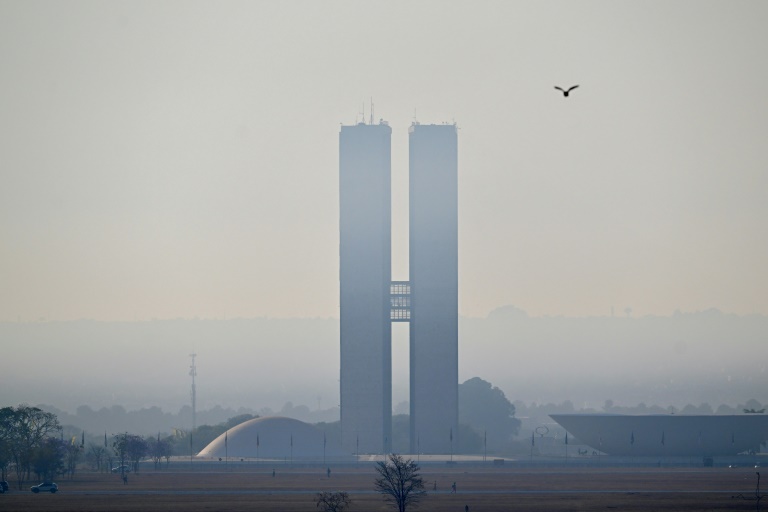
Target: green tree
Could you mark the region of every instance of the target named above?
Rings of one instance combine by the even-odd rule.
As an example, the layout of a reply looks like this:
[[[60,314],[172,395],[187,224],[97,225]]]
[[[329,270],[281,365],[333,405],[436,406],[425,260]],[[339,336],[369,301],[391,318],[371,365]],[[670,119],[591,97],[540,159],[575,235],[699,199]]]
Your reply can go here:
[[[460,453],[481,453],[484,449],[485,432],[479,432],[470,425],[461,422],[458,427],[458,442],[457,451]]]
[[[190,456],[192,440],[191,438],[191,432],[177,428],[173,428],[168,439],[171,444],[171,450],[174,455],[186,456]]]
[[[49,435],[61,430],[61,426],[55,414],[44,412],[39,408],[21,404],[15,408],[9,407],[0,409],[0,440],[2,440],[2,448],[5,452],[8,459],[14,463],[17,480],[18,488],[22,488],[25,478],[29,480],[32,470],[33,458],[37,449],[42,447]]]
[[[30,461],[35,474],[40,479],[44,481],[52,481],[56,474],[63,473],[66,469],[65,463],[67,456],[67,443],[54,437],[48,437],[39,444],[34,447],[31,454]]]
[[[10,428],[11,424],[9,410],[12,408],[4,408],[0,410],[0,476],[3,480],[7,480],[7,473],[9,465],[13,459],[12,440],[12,432]]]
[[[139,461],[148,454],[148,444],[143,438],[137,435],[129,436],[127,450],[128,457],[132,464],[134,472],[139,472]]]
[[[487,435],[487,446],[489,450],[497,451],[503,448],[518,433],[520,426],[520,421],[514,417],[515,413],[515,407],[506,397],[501,389],[478,377],[474,377],[459,385],[459,422],[470,425],[481,437]]]
[[[124,473],[124,468],[126,464],[128,457],[127,451],[128,439],[128,432],[120,434],[113,435],[113,439],[112,446],[114,454],[119,461],[119,465],[121,469],[121,474]]]
[[[159,466],[163,458],[169,459],[172,454],[172,442],[170,438],[161,438],[159,433],[157,437],[149,436],[151,437],[146,438],[147,448],[147,453],[152,457],[156,470]]]
[[[114,436],[113,447],[114,452],[120,461],[120,466],[125,466],[128,461],[135,472],[139,471],[139,461],[148,454],[148,443],[140,436],[123,433]]]
[[[7,480],[7,472],[9,464],[12,458],[10,447],[7,441],[3,439],[0,439],[0,479]]]
[[[383,495],[384,499],[397,507],[399,512],[405,512],[408,506],[417,506],[422,497],[426,494],[423,479],[419,474],[420,468],[418,464],[410,459],[405,459],[401,456],[396,454],[390,454],[385,461],[377,462],[375,468],[379,476],[374,483],[376,491]]]

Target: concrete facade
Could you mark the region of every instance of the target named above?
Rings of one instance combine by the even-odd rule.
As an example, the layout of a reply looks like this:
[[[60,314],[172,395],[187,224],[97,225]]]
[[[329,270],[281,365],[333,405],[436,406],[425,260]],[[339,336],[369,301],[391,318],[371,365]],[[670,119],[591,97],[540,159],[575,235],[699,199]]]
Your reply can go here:
[[[412,125],[409,132],[410,281],[391,282],[391,130],[386,123],[343,126],[340,133],[340,222],[341,414],[342,448],[353,453],[386,453],[391,451],[391,321],[410,321],[410,439],[412,453],[452,453],[458,434],[458,263],[457,130],[455,125]]]
[[[390,451],[391,431],[391,323],[389,319],[391,270],[391,128],[385,124],[373,125],[359,124],[341,127],[339,155],[340,237],[340,384],[342,448],[350,453],[384,453]]]
[[[411,451],[425,453],[452,453],[458,431],[458,253],[457,130],[455,125],[425,125],[413,124],[409,131],[409,267],[411,290],[410,352],[410,393]]]

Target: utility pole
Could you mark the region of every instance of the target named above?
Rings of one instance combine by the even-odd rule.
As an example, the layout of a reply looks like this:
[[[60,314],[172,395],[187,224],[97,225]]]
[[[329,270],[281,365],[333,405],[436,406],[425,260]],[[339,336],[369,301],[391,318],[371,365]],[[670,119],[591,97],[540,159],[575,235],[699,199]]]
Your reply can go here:
[[[196,352],[189,355],[192,359],[192,362],[189,374],[192,378],[191,396],[192,410],[192,430],[194,431],[196,427],[196,391],[195,378],[197,374],[195,362]]]

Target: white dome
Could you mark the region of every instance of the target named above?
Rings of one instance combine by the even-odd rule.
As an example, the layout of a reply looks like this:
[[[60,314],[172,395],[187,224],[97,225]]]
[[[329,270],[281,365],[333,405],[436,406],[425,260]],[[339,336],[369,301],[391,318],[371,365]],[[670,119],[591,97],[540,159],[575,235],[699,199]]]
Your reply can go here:
[[[263,417],[246,421],[232,428],[209,443],[197,456],[201,458],[218,458],[227,456],[241,458],[277,458],[282,459],[290,457],[297,458],[323,458],[325,449],[325,456],[336,458],[349,455],[342,452],[337,443],[333,443],[317,428],[307,423],[287,417]]]

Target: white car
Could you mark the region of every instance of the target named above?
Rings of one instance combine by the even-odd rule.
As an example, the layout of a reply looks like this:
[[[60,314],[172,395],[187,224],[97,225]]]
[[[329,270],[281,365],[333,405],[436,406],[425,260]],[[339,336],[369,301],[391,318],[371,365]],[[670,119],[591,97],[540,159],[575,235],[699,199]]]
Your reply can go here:
[[[58,487],[56,483],[50,482],[44,482],[30,488],[33,493],[38,493],[42,491],[44,492],[49,491],[47,492],[55,493],[58,491]]]
[[[123,465],[121,466],[115,467],[110,470],[114,473],[129,473],[131,470],[131,466],[127,465]]]

